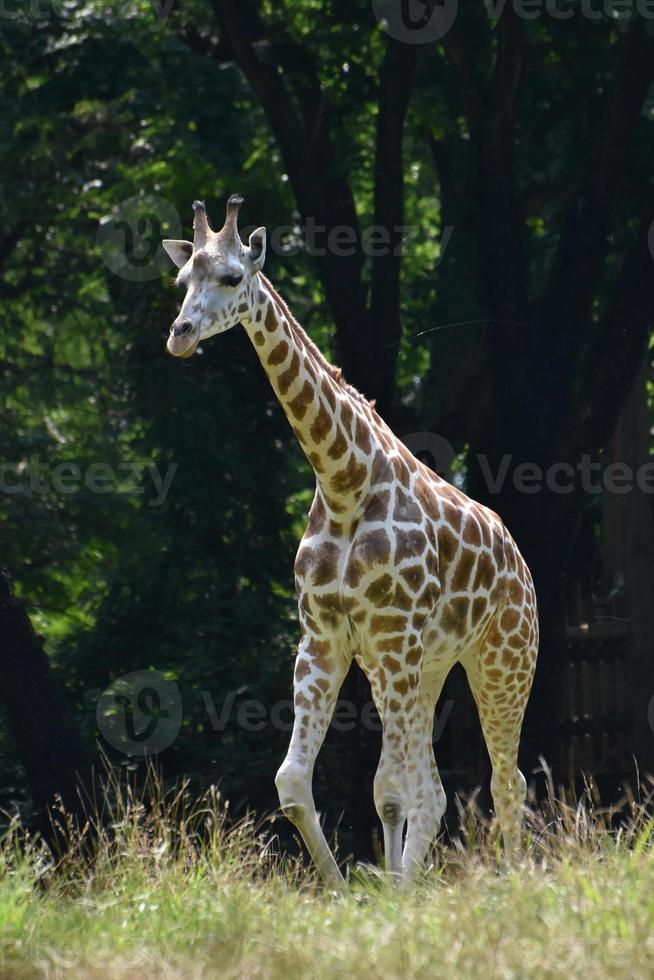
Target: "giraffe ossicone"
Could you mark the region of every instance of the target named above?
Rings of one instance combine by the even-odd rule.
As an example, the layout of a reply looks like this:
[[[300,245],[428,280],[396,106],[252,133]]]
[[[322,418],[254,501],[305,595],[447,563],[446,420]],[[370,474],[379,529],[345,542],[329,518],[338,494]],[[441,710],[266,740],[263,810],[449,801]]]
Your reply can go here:
[[[297,826],[323,879],[334,887],[344,880],[321,829],[312,794],[312,771],[348,667],[354,658],[368,677],[383,727],[382,751],[374,783],[374,800],[383,827],[386,864],[395,875],[412,875],[420,869],[439,828],[447,803],[433,753],[432,732],[435,706],[448,672],[457,661],[464,666],[478,709],[492,767],[491,791],[508,858],[519,855],[526,783],[517,765],[520,732],[536,663],[539,631],[533,578],[511,536],[495,513],[467,497],[419,462],[387,426],[367,399],[344,381],[302,329],[262,272],[267,233],[256,228],[246,246],[238,235],[237,216],[242,198],[232,195],[221,232],[211,230],[203,203],[194,202],[194,242],[164,241],[164,247],[179,269],[177,283],[187,289],[180,313],[172,325],[166,348],[177,357],[191,356],[200,341],[242,323],[299,442],[316,474],[316,492],[294,566],[301,632],[294,674],[294,725],[288,753],[275,778],[283,811]]]

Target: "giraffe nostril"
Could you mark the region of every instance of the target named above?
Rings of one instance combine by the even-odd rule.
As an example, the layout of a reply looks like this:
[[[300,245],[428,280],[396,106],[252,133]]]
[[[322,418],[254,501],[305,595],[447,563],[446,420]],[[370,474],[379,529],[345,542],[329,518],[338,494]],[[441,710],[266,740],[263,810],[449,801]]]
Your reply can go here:
[[[186,319],[175,324],[173,326],[172,332],[173,336],[182,336],[186,334],[191,330],[193,325],[190,320]]]

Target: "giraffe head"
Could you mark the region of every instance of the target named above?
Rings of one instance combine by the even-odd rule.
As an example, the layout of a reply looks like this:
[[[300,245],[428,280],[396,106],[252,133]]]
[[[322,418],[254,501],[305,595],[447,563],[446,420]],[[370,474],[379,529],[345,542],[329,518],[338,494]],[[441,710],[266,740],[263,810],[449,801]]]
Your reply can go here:
[[[252,232],[247,246],[242,243],[237,229],[237,214],[243,199],[238,195],[232,195],[227,202],[226,218],[223,228],[217,233],[210,229],[204,203],[194,201],[194,241],[163,240],[163,247],[178,268],[177,284],[186,288],[186,294],[180,312],[172,325],[167,343],[167,350],[175,356],[188,357],[192,355],[200,341],[230,328],[239,322],[251,307],[256,293],[253,283],[264,262],[266,241],[265,228],[259,228]]]

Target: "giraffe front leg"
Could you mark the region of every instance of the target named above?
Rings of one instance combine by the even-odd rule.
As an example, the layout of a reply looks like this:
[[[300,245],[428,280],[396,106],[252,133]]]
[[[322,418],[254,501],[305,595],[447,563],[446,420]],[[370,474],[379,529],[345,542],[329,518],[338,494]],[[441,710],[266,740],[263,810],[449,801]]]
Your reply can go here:
[[[327,730],[341,685],[348,668],[348,661],[339,655],[331,641],[312,637],[304,637],[300,644],[295,666],[294,683],[294,699],[295,715],[292,736],[286,757],[276,776],[276,783],[282,811],[298,828],[312,859],[325,883],[332,887],[342,888],[343,877],[329,848],[320,825],[313,798],[312,779],[314,764]]]
[[[410,738],[415,718],[422,652],[418,632],[410,631],[405,636],[383,637],[377,644],[376,657],[378,665],[371,678],[371,685],[383,727],[381,756],[374,782],[375,806],[383,827],[385,859],[387,868],[399,880],[402,875],[402,838],[411,803],[411,796],[408,766],[410,750]]]

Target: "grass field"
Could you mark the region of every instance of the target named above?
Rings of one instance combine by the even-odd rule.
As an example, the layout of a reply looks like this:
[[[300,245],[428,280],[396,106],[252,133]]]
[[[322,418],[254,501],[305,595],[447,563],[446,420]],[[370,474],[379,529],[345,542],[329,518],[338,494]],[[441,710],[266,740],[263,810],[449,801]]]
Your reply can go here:
[[[461,836],[445,843],[434,866],[414,888],[395,891],[382,874],[364,868],[352,872],[345,896],[326,894],[299,863],[278,856],[273,837],[243,823],[228,830],[218,798],[210,797],[190,810],[182,793],[164,799],[147,815],[141,804],[126,796],[114,807],[112,836],[103,835],[92,861],[84,860],[76,843],[56,862],[38,842],[26,843],[16,826],[5,837],[0,866],[0,978],[274,978],[325,977],[362,978],[449,977],[654,977],[654,849],[646,805],[625,804],[632,817],[626,829],[610,831],[610,820],[586,803],[574,807],[557,804],[528,820],[528,848],[523,866],[509,872],[498,865],[493,829],[483,825],[471,809],[463,813]]]

